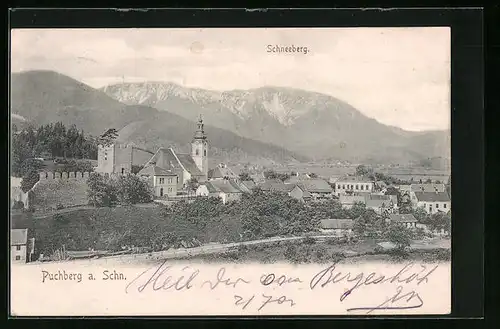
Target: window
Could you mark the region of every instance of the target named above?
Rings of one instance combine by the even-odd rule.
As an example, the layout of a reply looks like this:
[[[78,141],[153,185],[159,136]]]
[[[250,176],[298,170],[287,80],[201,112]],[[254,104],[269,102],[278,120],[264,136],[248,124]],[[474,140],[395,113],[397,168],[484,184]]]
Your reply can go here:
[[[355,186],[357,191],[359,189],[359,185],[357,184]]]
[[[172,192],[172,188],[168,188],[168,192]]]
[[[446,204],[445,204],[443,204],[443,208],[445,208],[446,210],[447,206]]]
[[[437,202],[436,204],[436,209],[440,208],[439,207],[439,204]]]
[[[124,174],[125,168],[121,168],[121,173]]]
[[[16,260],[20,260],[22,258],[20,256],[16,256],[15,258]]]
[[[19,251],[21,250],[21,246],[17,245],[19,246],[16,246],[16,250]]]
[[[366,185],[366,190],[369,190],[370,189],[370,185]]]
[[[173,183],[172,182],[172,178],[169,178],[168,181],[169,184]]]
[[[361,185],[361,190],[364,190],[364,185]]]
[[[163,188],[160,188],[160,197],[163,196]]]
[[[164,184],[164,178],[159,178],[159,184]]]
[[[179,177],[177,175],[177,179],[176,180],[178,185],[179,181]]]
[[[342,185],[342,189],[345,189],[345,185]]]
[[[196,149],[195,154],[198,155],[199,155],[199,151],[200,150]]]
[[[204,156],[207,156],[207,152],[208,151],[204,150]]]

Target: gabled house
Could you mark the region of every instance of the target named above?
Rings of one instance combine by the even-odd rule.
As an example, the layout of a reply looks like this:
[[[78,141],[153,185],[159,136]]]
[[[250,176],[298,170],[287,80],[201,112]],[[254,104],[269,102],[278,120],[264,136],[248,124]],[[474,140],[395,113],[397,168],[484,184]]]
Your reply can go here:
[[[301,186],[296,184],[293,188],[289,193],[290,196],[302,202],[307,202],[312,200],[313,198],[311,194],[306,190],[301,187]]]
[[[233,180],[238,180],[239,176],[234,173],[230,168],[228,168],[226,164],[222,163],[220,163],[217,167],[212,169],[208,171],[208,180],[226,179]]]
[[[365,196],[355,195],[349,195],[341,194],[339,197],[339,201],[344,208],[349,209],[353,207],[355,203],[359,203],[366,204],[366,198]]]
[[[333,195],[333,189],[328,182],[322,179],[308,179],[310,180],[305,180],[297,184],[302,190],[309,192],[314,200],[331,199]]]
[[[217,197],[221,199],[224,204],[233,201],[239,200],[244,192],[236,181],[228,180],[215,180],[201,183],[196,191],[196,196],[207,197]]]
[[[416,199],[414,203],[416,207],[420,207],[427,211],[430,215],[438,212],[442,212],[446,213],[451,210],[451,201],[449,197],[447,192],[415,192],[414,194]]]
[[[393,195],[386,195],[372,194],[366,196],[366,208],[373,209],[376,213],[380,215],[384,214],[388,214],[396,212],[397,208],[397,196]]]
[[[10,246],[11,260],[12,262],[25,263],[27,262],[27,258],[28,236],[28,229],[11,229],[10,234]]]
[[[325,233],[329,233],[336,236],[340,236],[352,234],[353,230],[354,222],[352,219],[326,219],[320,221],[320,230]]]
[[[154,196],[161,198],[165,196],[177,196],[177,189],[179,178],[175,173],[169,170],[166,170],[155,165],[149,165],[138,172],[138,176],[148,179],[154,191]]]
[[[386,218],[386,222],[390,223],[394,223],[402,225],[408,228],[416,228],[418,222],[415,217],[411,214],[391,214]]]

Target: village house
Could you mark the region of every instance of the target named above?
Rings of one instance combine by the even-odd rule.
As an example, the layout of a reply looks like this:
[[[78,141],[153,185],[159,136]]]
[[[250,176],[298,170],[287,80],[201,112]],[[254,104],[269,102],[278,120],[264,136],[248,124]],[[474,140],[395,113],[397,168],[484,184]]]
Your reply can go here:
[[[402,225],[407,228],[417,228],[418,222],[415,217],[411,214],[390,214],[386,219],[387,224],[388,223],[394,223]]]
[[[331,199],[333,196],[333,189],[328,182],[322,179],[309,179],[301,182],[297,184],[302,190],[309,192],[312,197],[312,199],[316,201],[319,200]]]
[[[351,194],[357,192],[366,192],[370,193],[374,191],[374,182],[370,179],[366,177],[360,176],[344,176],[339,179],[335,184],[335,194],[338,196],[345,194]]]
[[[11,260],[14,262],[19,262],[23,263],[27,262],[28,248],[28,229],[11,229],[10,237]]]
[[[331,234],[335,236],[340,237],[346,235],[350,235],[353,233],[353,229],[354,221],[351,219],[326,219],[320,221],[320,228],[321,232]]]
[[[234,181],[230,180],[213,180],[200,184],[196,191],[196,196],[201,197],[217,197],[221,199],[224,204],[232,201],[236,201],[240,199],[243,191],[238,183]]]
[[[178,177],[175,173],[161,168],[155,165],[149,165],[141,170],[138,174],[139,177],[147,178],[150,182],[154,192],[154,196],[161,198],[165,196],[177,196]]]
[[[300,185],[296,184],[295,184],[293,188],[289,193],[290,196],[302,202],[308,202],[312,200],[313,198],[313,196],[307,190],[303,189]]]
[[[447,213],[451,208],[451,201],[447,193],[448,192],[415,192],[415,197],[416,201],[414,206],[418,208],[423,208],[427,213],[432,214],[439,212]]]
[[[439,184],[427,183],[425,184],[411,184],[409,193],[410,199],[413,205],[416,205],[417,201],[416,194],[414,193],[421,192],[427,193],[436,192],[441,193],[446,192],[446,189],[444,184]]]
[[[373,194],[365,196],[365,203],[367,209],[373,209],[378,215],[394,213],[397,211],[397,196],[393,195],[386,195]]]
[[[341,194],[339,197],[339,201],[343,207],[347,209],[351,209],[354,205],[355,203],[359,203],[366,204],[366,197],[361,195],[351,195]]]
[[[208,180],[218,180],[223,179],[238,180],[239,176],[234,173],[230,168],[228,168],[226,164],[222,163],[220,163],[217,167],[212,169],[208,171]]]

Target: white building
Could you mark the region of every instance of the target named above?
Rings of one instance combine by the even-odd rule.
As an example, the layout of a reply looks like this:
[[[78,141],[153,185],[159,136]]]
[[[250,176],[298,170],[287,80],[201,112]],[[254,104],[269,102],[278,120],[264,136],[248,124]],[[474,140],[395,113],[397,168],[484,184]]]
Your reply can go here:
[[[207,197],[217,197],[221,199],[224,204],[233,201],[239,200],[244,191],[242,189],[236,181],[228,180],[214,180],[200,184],[196,191],[196,196]]]
[[[370,193],[374,191],[374,182],[368,178],[364,177],[354,176],[345,176],[336,181],[335,186],[335,194],[338,196],[345,194],[349,194],[357,192],[365,192]]]
[[[28,230],[26,229],[11,229],[10,236],[10,240],[11,258],[12,262],[18,262],[23,263],[27,262],[27,260]]]
[[[447,213],[451,208],[451,201],[447,193],[448,192],[414,192],[416,202],[415,203],[415,207],[420,207],[424,209],[427,213],[432,214],[439,212]]]

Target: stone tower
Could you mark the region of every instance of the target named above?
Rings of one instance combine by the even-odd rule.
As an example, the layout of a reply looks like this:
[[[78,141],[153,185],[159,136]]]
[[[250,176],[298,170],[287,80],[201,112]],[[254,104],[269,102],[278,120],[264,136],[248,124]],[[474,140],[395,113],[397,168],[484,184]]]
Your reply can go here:
[[[195,163],[198,168],[204,175],[206,180],[208,175],[208,142],[204,130],[204,125],[201,114],[197,124],[197,129],[194,136],[193,140],[191,144],[192,146],[191,155]]]

